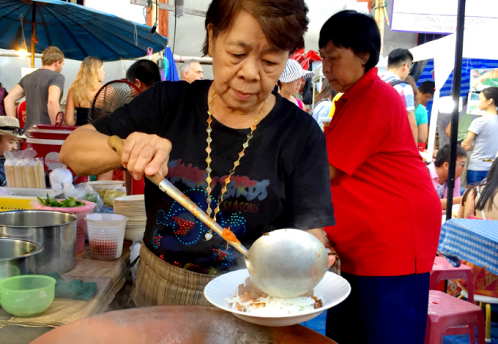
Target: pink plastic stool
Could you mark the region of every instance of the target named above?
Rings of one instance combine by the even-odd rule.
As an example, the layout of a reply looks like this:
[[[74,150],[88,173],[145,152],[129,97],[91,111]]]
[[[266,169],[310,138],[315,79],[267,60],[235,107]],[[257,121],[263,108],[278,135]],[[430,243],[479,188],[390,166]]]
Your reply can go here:
[[[471,268],[464,264],[462,264],[457,268],[453,267],[445,258],[438,256],[435,260],[432,270],[430,274],[430,290],[436,290],[437,284],[441,281],[451,279],[457,279],[461,278],[466,280],[468,288],[468,301],[472,303],[474,302],[473,275]]]
[[[444,335],[465,334],[469,334],[471,344],[475,344],[475,332],[474,325],[478,330],[478,344],[485,344],[484,319],[484,315],[480,307],[470,302],[465,301],[436,290],[429,291],[429,304],[427,326],[425,340],[425,344],[441,344]]]

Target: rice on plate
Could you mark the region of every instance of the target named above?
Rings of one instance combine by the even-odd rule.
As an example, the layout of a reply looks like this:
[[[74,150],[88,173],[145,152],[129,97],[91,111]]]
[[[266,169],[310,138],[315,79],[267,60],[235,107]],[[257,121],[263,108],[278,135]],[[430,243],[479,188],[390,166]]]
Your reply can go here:
[[[237,294],[226,299],[232,309],[252,314],[270,316],[289,315],[293,315],[313,310],[322,307],[322,301],[320,297],[313,296],[312,290],[304,295],[293,298],[280,298],[270,296],[262,292],[257,288],[253,284],[248,276],[244,284],[239,285]]]

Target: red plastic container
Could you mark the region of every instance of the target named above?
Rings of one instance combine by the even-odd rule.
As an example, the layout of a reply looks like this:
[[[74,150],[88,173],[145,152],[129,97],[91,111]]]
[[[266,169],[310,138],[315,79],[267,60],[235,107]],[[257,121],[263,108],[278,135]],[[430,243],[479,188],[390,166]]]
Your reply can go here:
[[[145,183],[145,179],[137,180],[136,181],[133,177],[132,179],[131,186],[131,195],[137,195],[144,194]]]
[[[61,168],[64,166],[60,160],[59,155],[62,145],[67,137],[78,127],[74,126],[43,125],[33,125],[27,132],[27,138],[28,148],[34,149],[37,153],[37,157],[43,158],[44,162],[45,171],[49,172],[57,168]],[[79,177],[72,173],[75,179],[75,183],[87,182],[89,177]]]
[[[29,148],[33,148],[37,153],[37,157],[44,158],[45,170],[50,171],[58,168],[62,168],[63,166],[59,159],[59,155],[62,145],[66,138],[78,127],[46,125],[35,125],[28,130],[27,141]]]
[[[420,152],[423,152],[426,148],[426,143],[424,142],[418,142],[417,145]]]

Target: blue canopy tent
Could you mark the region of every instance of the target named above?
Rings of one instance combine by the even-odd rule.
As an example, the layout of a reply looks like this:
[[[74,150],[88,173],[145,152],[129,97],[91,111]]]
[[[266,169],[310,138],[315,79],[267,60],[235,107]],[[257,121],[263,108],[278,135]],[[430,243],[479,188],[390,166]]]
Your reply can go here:
[[[420,82],[430,79],[435,81],[436,87],[433,104],[432,104],[429,135],[429,140],[427,148],[427,156],[432,157],[435,139],[435,133],[437,125],[438,109],[440,102],[440,97],[451,94],[455,62],[456,34],[452,34],[447,36],[410,49],[414,57],[414,62],[432,60],[432,69],[428,63],[422,75],[419,79]],[[484,65],[494,66],[493,63],[497,57],[496,52],[496,48],[492,45],[482,44],[482,32],[479,30],[471,30],[469,29],[464,31],[463,49],[462,54],[463,58],[461,72],[462,70],[461,88],[459,91],[460,95],[464,96],[468,93],[470,79],[469,74],[471,69]]]
[[[470,59],[464,57],[462,67],[462,72],[461,89],[460,93],[461,97],[465,97],[470,89],[470,74],[472,69],[491,69],[498,68],[498,60]],[[417,83],[419,85],[425,81],[434,81],[434,60],[430,59],[427,63]],[[446,97],[451,95],[453,79],[453,70],[450,75],[440,90],[440,97]],[[432,109],[432,99],[427,105],[427,109],[429,117]]]
[[[104,61],[111,61],[141,57],[147,55],[147,48],[152,48],[155,52],[163,50],[167,44],[167,39],[156,33],[152,35],[150,27],[123,19],[116,16],[71,3],[55,0],[32,0],[28,1],[12,0],[0,0],[0,49],[25,49],[31,52],[41,53],[47,46],[55,46],[62,50],[66,58],[77,60],[82,60],[88,56],[95,56]],[[34,62],[34,54],[32,54],[32,66]]]

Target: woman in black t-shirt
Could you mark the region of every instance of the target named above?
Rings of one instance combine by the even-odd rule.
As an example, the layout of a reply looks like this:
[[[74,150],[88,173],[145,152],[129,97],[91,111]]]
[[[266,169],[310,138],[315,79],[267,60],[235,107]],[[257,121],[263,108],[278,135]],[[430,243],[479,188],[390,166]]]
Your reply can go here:
[[[254,0],[241,1],[213,0],[206,15],[207,34],[204,52],[213,58],[214,81],[200,80],[190,84],[183,82],[163,82],[146,91],[108,117],[76,130],[66,141],[61,152],[61,160],[80,175],[101,173],[124,165],[136,180],[160,172],[188,197],[209,214],[224,228],[229,227],[247,248],[265,232],[280,228],[298,228],[309,231],[324,241],[322,227],[334,224],[324,137],[320,129],[311,117],[272,91],[285,66],[289,53],[304,46],[303,35],[307,27],[307,9],[303,0],[272,1]],[[245,267],[242,256],[180,205],[147,180],[145,191],[147,224],[135,288],[131,296],[137,306],[150,306],[160,304],[208,304],[203,295],[203,288],[215,275]],[[122,160],[107,146],[108,135],[117,135],[126,140]]]

